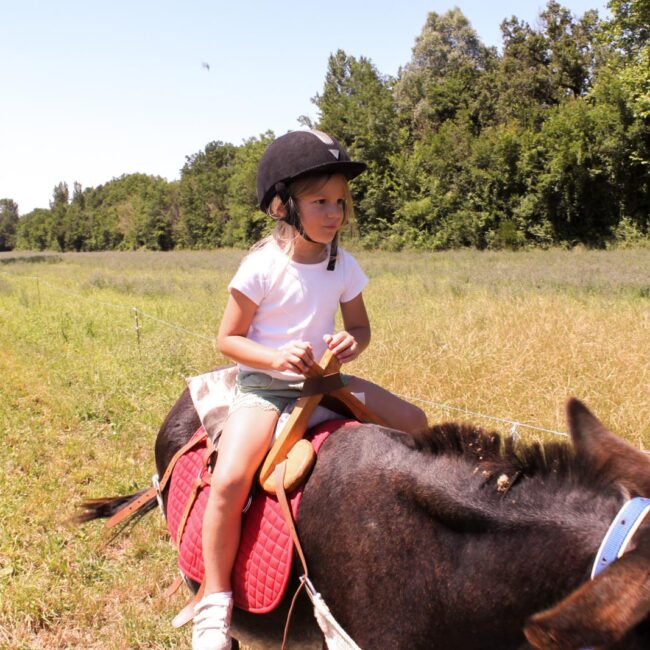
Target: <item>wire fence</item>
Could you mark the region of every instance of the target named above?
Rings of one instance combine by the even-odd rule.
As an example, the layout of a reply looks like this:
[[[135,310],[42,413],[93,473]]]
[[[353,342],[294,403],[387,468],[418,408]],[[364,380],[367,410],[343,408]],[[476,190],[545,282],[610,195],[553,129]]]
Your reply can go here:
[[[146,319],[185,335],[191,336],[204,341],[215,343],[213,338],[190,330],[176,323],[162,319],[146,312],[138,307],[124,303],[118,303],[106,301],[61,287],[36,276],[30,275],[20,275],[0,270],[0,275],[15,279],[27,279],[35,282],[39,306],[41,302],[40,285],[45,286],[54,291],[88,302],[119,310],[129,310],[133,319],[137,343],[139,348],[141,341],[141,319]],[[509,432],[514,438],[518,437],[520,428],[567,438],[569,434],[563,432],[536,426],[513,419],[499,417],[487,414],[468,408],[424,399],[417,396],[407,396],[393,391],[397,396],[408,401],[422,404],[445,411],[463,414],[466,418],[473,417],[495,422],[507,426]]]
[[[37,299],[40,306],[41,302],[41,294],[40,289],[41,285],[46,286],[54,291],[88,302],[119,310],[128,310],[131,314],[135,322],[135,329],[139,341],[141,327],[140,323],[140,319],[147,319],[169,328],[211,343],[215,340],[213,338],[190,330],[178,324],[160,318],[146,312],[138,307],[124,303],[118,303],[106,301],[64,288],[44,280],[38,276],[26,275],[18,275],[4,271],[0,271],[0,274],[6,276],[16,279],[27,279],[32,280],[36,283]]]

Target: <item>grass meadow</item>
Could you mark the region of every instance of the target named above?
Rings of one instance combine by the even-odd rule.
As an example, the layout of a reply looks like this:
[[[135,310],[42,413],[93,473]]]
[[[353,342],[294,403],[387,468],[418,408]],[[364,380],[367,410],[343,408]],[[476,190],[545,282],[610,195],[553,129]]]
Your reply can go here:
[[[162,594],[175,575],[175,558],[161,517],[155,512],[113,542],[98,522],[79,528],[69,522],[82,498],[128,493],[148,485],[154,471],[153,442],[163,418],[184,387],[185,378],[223,362],[212,343],[227,296],[226,285],[243,254],[237,251],[205,252],[64,254],[43,256],[17,253],[0,256],[0,649],[69,648],[112,649],[189,648],[190,629],[173,630],[169,622],[188,597],[183,590],[167,601]],[[563,402],[570,394],[582,398],[603,421],[638,447],[650,447],[650,249],[611,251],[453,252],[439,253],[358,253],[358,258],[372,281],[364,294],[373,326],[372,346],[349,369],[423,405],[431,421],[469,420],[507,434],[513,425],[483,415],[520,422],[517,432],[525,439],[534,440],[566,431]]]

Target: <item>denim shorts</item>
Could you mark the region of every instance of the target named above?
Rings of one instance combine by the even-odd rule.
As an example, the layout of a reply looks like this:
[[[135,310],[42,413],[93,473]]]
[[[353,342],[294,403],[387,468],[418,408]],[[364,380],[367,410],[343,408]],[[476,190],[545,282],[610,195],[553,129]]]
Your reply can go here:
[[[235,394],[230,407],[230,414],[242,407],[257,408],[263,410],[272,410],[279,414],[293,401],[297,400],[300,396],[304,383],[304,379],[290,380],[283,380],[272,377],[263,372],[253,371],[241,371],[237,374]],[[349,381],[349,376],[341,374],[345,386]]]

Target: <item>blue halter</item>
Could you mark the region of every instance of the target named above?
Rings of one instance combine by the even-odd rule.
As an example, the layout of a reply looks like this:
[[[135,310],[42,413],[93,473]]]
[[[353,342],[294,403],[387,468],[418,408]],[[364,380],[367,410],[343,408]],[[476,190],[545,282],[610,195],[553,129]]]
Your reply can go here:
[[[596,555],[592,569],[591,579],[593,579],[612,563],[623,555],[633,536],[650,510],[650,498],[635,497],[624,504],[612,522],[604,538]]]
[[[633,536],[650,510],[650,498],[635,497],[624,504],[613,520],[604,538],[596,555],[592,569],[591,576],[592,580],[611,564],[623,555]],[[584,648],[581,650],[594,650],[591,648]]]

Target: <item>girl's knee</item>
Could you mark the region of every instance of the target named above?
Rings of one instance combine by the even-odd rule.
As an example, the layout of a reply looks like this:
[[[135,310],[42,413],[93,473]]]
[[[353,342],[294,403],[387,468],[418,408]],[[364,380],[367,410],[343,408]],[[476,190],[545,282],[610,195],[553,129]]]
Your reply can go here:
[[[424,411],[418,407],[410,403],[408,413],[406,418],[405,429],[408,433],[418,433],[428,429],[428,420]]]
[[[234,474],[222,473],[219,475],[213,473],[210,488],[209,507],[215,507],[224,508],[231,504],[238,507],[240,503],[245,501],[251,488],[252,480],[246,475],[238,473]]]

